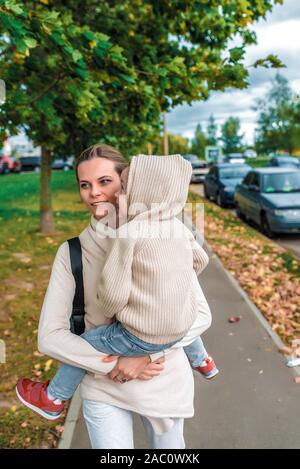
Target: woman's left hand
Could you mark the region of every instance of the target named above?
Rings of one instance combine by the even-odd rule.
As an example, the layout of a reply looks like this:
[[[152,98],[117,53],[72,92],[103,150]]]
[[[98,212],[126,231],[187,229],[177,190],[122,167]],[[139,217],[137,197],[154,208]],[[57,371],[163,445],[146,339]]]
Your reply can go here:
[[[137,357],[120,357],[117,364],[113,369],[108,375],[108,377],[116,382],[120,382],[121,383],[135,379],[144,371],[147,366],[151,361],[149,356],[141,356]],[[102,360],[108,362],[116,360],[119,356],[111,356],[106,357]]]

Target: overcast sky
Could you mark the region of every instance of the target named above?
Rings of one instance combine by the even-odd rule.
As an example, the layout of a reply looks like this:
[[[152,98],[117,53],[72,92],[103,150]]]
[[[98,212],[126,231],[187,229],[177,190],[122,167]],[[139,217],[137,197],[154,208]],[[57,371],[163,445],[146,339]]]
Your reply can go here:
[[[178,106],[168,114],[168,130],[173,133],[180,134],[189,138],[193,137],[197,123],[201,123],[205,129],[209,116],[213,114],[219,127],[229,116],[236,116],[240,118],[247,143],[252,144],[257,116],[256,112],[251,109],[257,98],[264,96],[277,71],[263,68],[256,69],[252,68],[249,76],[250,86],[244,90],[229,90],[223,93],[217,92],[212,93],[210,98],[204,102],[195,102],[192,106],[186,105]],[[279,69],[280,73],[287,77],[294,91],[300,94],[300,0],[285,0],[283,5],[278,5],[267,16],[266,20],[262,20],[254,26],[257,36],[258,44],[248,47],[245,59],[245,64],[253,64],[258,58],[262,58],[271,53],[277,54],[287,68]]]

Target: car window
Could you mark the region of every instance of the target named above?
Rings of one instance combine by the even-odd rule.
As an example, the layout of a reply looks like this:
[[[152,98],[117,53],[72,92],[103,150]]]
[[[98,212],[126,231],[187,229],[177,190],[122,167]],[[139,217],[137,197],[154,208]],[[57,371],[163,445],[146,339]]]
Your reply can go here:
[[[287,173],[267,174],[263,175],[263,184],[262,188],[263,192],[270,193],[279,193],[296,192],[300,192],[300,171],[293,173]]]
[[[216,178],[217,178],[217,174],[218,172],[216,167],[214,168],[213,169],[212,176]]]
[[[231,179],[238,178],[242,179],[249,171],[249,168],[241,167],[236,167],[232,168],[220,168],[219,172],[220,174],[220,178],[223,179]]]
[[[247,185],[247,186],[252,183],[253,175],[254,173],[253,172],[249,172],[245,177],[243,181],[243,184]]]
[[[256,186],[258,189],[260,185],[259,178],[259,174],[257,173],[253,173],[253,176],[250,184]]]
[[[214,167],[213,167],[210,169],[208,174],[213,177],[214,175],[215,177],[216,172],[216,168]]]

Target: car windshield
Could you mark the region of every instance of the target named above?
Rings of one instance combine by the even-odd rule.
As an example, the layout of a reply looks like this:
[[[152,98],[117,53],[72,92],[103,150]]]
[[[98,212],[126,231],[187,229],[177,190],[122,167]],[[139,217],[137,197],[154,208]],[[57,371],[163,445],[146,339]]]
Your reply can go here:
[[[262,191],[268,193],[279,193],[296,192],[300,192],[300,171],[293,173],[271,174],[267,174],[263,175],[263,180]]]
[[[199,161],[198,157],[195,155],[184,155],[184,158],[190,161],[192,160]]]
[[[233,168],[221,168],[220,171],[220,178],[223,179],[243,179],[250,169],[250,168],[239,167],[235,167]]]

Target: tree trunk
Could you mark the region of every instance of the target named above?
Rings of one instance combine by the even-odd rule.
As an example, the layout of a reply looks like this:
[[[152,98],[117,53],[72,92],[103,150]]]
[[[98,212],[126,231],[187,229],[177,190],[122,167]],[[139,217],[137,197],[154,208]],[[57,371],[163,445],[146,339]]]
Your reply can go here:
[[[153,153],[153,145],[150,143],[147,144],[148,155],[152,155]]]
[[[169,153],[169,144],[167,130],[166,116],[166,112],[163,112],[163,151],[164,155],[168,155]]]
[[[53,234],[55,230],[53,218],[51,198],[51,164],[52,158],[51,151],[43,146],[42,147],[41,167],[40,180],[40,232],[43,234]]]

